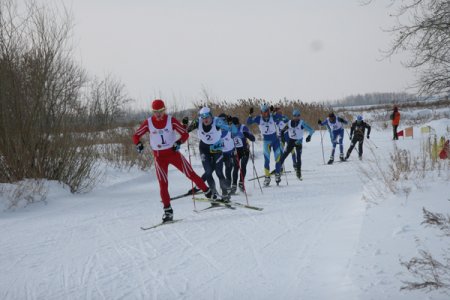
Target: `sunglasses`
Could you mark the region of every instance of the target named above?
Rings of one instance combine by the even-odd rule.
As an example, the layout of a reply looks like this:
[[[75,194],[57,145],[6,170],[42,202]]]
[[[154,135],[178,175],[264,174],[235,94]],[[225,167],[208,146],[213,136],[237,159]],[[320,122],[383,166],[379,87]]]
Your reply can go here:
[[[205,119],[211,116],[209,113],[202,113],[204,114],[200,114],[200,118]]]
[[[157,110],[153,110],[153,113],[160,113],[165,111],[165,108],[164,108]]]

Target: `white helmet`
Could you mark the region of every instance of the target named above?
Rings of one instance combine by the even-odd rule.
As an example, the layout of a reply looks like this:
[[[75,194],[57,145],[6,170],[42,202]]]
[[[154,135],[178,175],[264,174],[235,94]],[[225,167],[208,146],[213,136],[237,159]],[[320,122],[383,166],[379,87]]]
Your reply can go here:
[[[212,116],[210,108],[206,107],[203,107],[199,112],[199,116],[202,118],[206,118],[210,116]]]

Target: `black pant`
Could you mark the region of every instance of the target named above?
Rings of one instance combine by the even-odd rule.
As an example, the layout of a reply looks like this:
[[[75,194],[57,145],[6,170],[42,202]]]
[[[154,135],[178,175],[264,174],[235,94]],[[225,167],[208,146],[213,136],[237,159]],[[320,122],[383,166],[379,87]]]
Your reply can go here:
[[[230,185],[227,181],[223,173],[223,154],[220,152],[216,153],[204,152],[200,148],[201,161],[205,172],[202,176],[202,179],[205,178],[208,184],[211,189],[216,191],[215,182],[213,176],[214,171],[219,179],[219,181],[223,196],[224,195],[227,195],[229,190]]]
[[[393,138],[394,140],[398,140],[397,129],[398,129],[398,125],[393,125]]]
[[[245,179],[246,173],[246,169],[249,158],[249,150],[242,147],[241,148],[237,148],[237,156],[235,156],[235,162],[234,166],[232,179],[233,185],[237,185],[238,178],[239,178],[241,183],[243,183]]]
[[[358,144],[359,142],[358,147],[358,151],[359,157],[362,157],[363,152],[363,148],[364,136],[353,136],[352,141],[351,139],[351,144],[347,152],[347,158],[349,157],[357,142]]]
[[[302,144],[297,145],[296,142],[296,140],[290,139],[289,139],[285,150],[282,155],[280,159],[280,165],[284,165],[283,164],[285,160],[291,153],[294,148],[295,148],[296,152],[296,165],[294,166],[296,170],[301,170],[301,162],[302,148]]]
[[[234,151],[230,152],[228,152],[223,154],[224,158],[225,172],[225,177],[228,183],[231,184],[232,178],[232,172],[235,165],[235,158]]]

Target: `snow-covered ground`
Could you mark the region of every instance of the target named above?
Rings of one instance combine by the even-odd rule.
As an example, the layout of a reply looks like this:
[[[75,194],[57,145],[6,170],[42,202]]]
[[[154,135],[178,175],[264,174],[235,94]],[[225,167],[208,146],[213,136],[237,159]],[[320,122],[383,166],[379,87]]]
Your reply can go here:
[[[207,207],[206,203],[193,203],[191,197],[172,201],[175,217],[184,221],[143,232],[139,227],[159,223],[162,213],[158,186],[154,172],[110,170],[104,182],[91,192],[83,195],[73,195],[58,184],[50,183],[46,203],[36,203],[21,209],[0,212],[0,299],[346,299],[450,299],[444,292],[400,291],[404,281],[415,279],[399,263],[418,255],[418,249],[426,249],[438,255],[449,248],[450,238],[438,236],[436,230],[422,226],[422,208],[446,214],[450,213],[450,189],[448,171],[432,174],[408,190],[376,199],[372,199],[359,168],[371,163],[378,163],[388,157],[394,146],[418,153],[425,138],[416,127],[416,138],[392,142],[390,128],[384,131],[373,130],[370,141],[366,141],[364,159],[359,161],[355,150],[348,162],[323,165],[321,132],[316,132],[303,151],[303,181],[298,181],[292,172],[282,177],[281,185],[260,189],[256,181],[247,182],[250,204],[264,208],[262,212],[245,209],[213,209],[196,214],[193,209]],[[170,168],[170,191],[172,196],[186,192],[192,184],[179,172]],[[261,176],[263,162],[261,146],[256,144],[256,170]],[[446,119],[433,122],[432,126],[443,135],[450,122]],[[329,157],[331,147],[328,136],[324,134],[325,160]],[[203,173],[198,158],[194,158],[194,169]],[[240,194],[232,199],[244,203],[246,198]],[[248,166],[248,178],[253,177],[251,161]],[[286,168],[291,171],[292,165],[288,158]],[[346,133],[345,152],[350,143]],[[371,153],[371,149],[378,155],[378,160]]]

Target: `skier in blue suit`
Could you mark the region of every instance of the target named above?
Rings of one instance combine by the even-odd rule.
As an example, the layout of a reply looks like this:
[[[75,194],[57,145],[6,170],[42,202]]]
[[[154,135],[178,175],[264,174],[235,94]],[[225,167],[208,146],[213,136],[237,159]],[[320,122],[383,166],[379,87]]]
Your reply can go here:
[[[327,126],[330,133],[330,136],[333,147],[331,155],[328,164],[332,164],[334,161],[334,157],[335,151],[337,144],[339,144],[340,156],[340,161],[345,161],[343,150],[344,149],[343,145],[344,129],[343,125],[348,123],[344,118],[338,117],[332,112],[329,115],[327,119],[323,121],[318,120],[318,124],[321,126]]]
[[[252,116],[254,111],[252,106],[249,112],[249,116],[247,120],[247,125],[258,124],[260,131],[263,136],[264,166],[265,176],[264,185],[267,186],[269,185],[271,180],[270,175],[270,153],[272,149],[274,153],[275,163],[275,180],[278,186],[281,180],[281,174],[280,176],[281,167],[280,160],[282,152],[280,142],[277,136],[277,127],[283,116],[279,114],[273,114],[270,112],[274,110],[272,105],[270,111],[267,104],[263,104],[260,108],[261,108],[261,114],[255,117]]]

